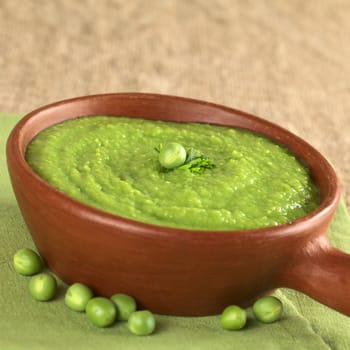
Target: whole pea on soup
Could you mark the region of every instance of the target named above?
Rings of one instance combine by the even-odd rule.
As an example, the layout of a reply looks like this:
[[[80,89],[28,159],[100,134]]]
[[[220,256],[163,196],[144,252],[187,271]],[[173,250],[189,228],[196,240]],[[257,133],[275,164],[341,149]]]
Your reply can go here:
[[[147,223],[178,228],[210,230],[232,230],[261,228],[290,222],[307,214],[315,209],[319,202],[319,192],[310,175],[309,169],[304,165],[285,147],[277,144],[271,140],[247,130],[199,123],[180,123],[148,120],[139,118],[94,116],[69,120],[48,128],[37,135],[28,146],[26,154],[27,161],[34,171],[55,188],[84,203],[110,213]],[[189,171],[188,167],[179,166],[173,169],[167,169],[160,164],[156,147],[173,142],[183,146],[187,152],[194,149],[204,155],[203,160],[209,159],[212,166],[198,173]]]

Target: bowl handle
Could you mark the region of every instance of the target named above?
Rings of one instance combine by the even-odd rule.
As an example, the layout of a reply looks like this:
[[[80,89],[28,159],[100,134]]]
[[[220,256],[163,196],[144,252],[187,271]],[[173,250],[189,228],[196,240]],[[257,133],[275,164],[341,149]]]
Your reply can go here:
[[[296,257],[285,271],[282,278],[282,282],[283,286],[300,291],[323,304],[344,314],[350,316],[350,255],[343,252],[331,246],[328,240],[325,236],[320,236],[313,241],[309,242],[307,246],[299,251]]]

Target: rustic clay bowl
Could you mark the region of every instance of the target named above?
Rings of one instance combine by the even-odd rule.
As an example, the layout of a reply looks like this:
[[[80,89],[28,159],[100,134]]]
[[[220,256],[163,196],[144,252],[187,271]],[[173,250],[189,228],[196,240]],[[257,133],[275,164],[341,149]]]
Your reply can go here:
[[[50,269],[69,284],[78,281],[91,286],[96,293],[107,297],[117,292],[124,292],[135,296],[141,308],[149,309],[156,313],[174,315],[206,315],[219,313],[229,304],[249,305],[258,297],[277,287],[288,287],[301,291],[324,304],[350,316],[350,256],[330,246],[325,233],[339,200],[339,186],[335,172],[325,158],[309,144],[281,127],[251,115],[223,106],[195,100],[163,95],[127,93],[82,97],[52,104],[33,111],[18,123],[8,139],[7,148],[8,167],[14,191],[21,211],[37,248],[46,261]],[[263,134],[288,147],[310,167],[314,180],[320,188],[321,202],[316,211],[292,223],[264,229],[234,231],[200,231],[168,228],[137,222],[106,213],[83,204],[54,189],[35,174],[26,163],[24,156],[27,145],[37,133],[55,124],[78,116],[102,115],[139,117],[184,122],[201,122],[245,128]]]

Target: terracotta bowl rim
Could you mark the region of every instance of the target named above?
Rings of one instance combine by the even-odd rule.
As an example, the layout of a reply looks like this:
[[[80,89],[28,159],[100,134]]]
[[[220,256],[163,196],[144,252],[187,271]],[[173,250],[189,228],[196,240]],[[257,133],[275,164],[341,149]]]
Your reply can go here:
[[[122,226],[134,234],[149,235],[156,237],[184,239],[189,236],[196,236],[198,240],[217,239],[220,234],[220,239],[229,238],[245,235],[264,236],[294,235],[302,232],[311,225],[315,225],[326,216],[332,215],[340,198],[340,188],[338,178],[332,166],[324,156],[306,141],[283,127],[257,116],[232,108],[222,105],[197,99],[172,95],[140,92],[119,92],[117,93],[109,93],[88,95],[61,100],[40,107],[28,113],[16,124],[7,140],[7,150],[12,152],[17,166],[24,178],[48,192],[49,196],[55,198],[60,206],[85,219],[95,222],[99,222],[109,226]],[[112,96],[130,98],[142,98],[169,99],[190,102],[222,109],[266,123],[277,130],[286,132],[293,138],[304,145],[323,162],[328,172],[330,184],[330,191],[315,210],[304,216],[289,223],[255,229],[235,230],[205,230],[176,228],[146,223],[126,218],[100,210],[77,200],[56,189],[44,180],[32,170],[26,161],[21,147],[20,134],[33,119],[48,109],[56,109],[63,105],[70,104],[80,101]],[[38,131],[43,131],[46,127]],[[257,132],[263,135],[263,132]]]

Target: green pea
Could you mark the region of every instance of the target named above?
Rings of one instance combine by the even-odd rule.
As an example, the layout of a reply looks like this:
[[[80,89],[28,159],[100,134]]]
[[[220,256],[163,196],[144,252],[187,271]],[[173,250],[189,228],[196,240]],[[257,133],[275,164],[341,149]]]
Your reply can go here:
[[[281,301],[277,298],[273,296],[267,296],[259,299],[254,303],[253,308],[253,313],[257,320],[264,323],[271,323],[279,319],[282,313],[283,309],[283,307]]]
[[[55,296],[57,288],[57,282],[54,276],[49,273],[44,272],[31,277],[29,284],[29,291],[33,298],[39,301],[47,301],[51,300]]]
[[[159,161],[162,166],[167,169],[172,169],[184,164],[184,163],[186,159],[186,152],[185,148],[181,145],[177,143],[168,143],[163,146],[160,150],[159,155]]]
[[[96,297],[89,300],[86,306],[86,312],[87,316],[91,323],[98,327],[107,327],[113,324],[116,319],[117,315],[117,310],[115,304],[110,300],[106,298],[102,297]]]
[[[151,312],[146,310],[141,310],[143,311],[136,311],[132,313],[129,317],[128,322],[128,328],[130,332],[136,335],[149,335],[153,333],[155,329],[156,324],[154,316]]]
[[[75,311],[81,312],[85,311],[86,306],[89,300],[93,297],[93,293],[90,288],[83,284],[79,283],[73,283],[67,290],[65,296],[65,304],[71,309]]]
[[[37,253],[30,249],[26,248],[17,251],[13,258],[13,262],[15,270],[20,274],[27,276],[33,275],[39,272],[42,268],[42,261],[40,257]]]
[[[126,321],[132,313],[136,311],[136,302],[134,298],[128,295],[120,293],[116,294],[114,294],[111,298],[111,299],[115,304],[119,312],[119,314],[118,319]]]
[[[238,306],[234,305],[232,305],[225,308],[221,315],[220,320],[221,327],[227,330],[237,330],[241,329],[246,325],[247,319],[246,311]]]

